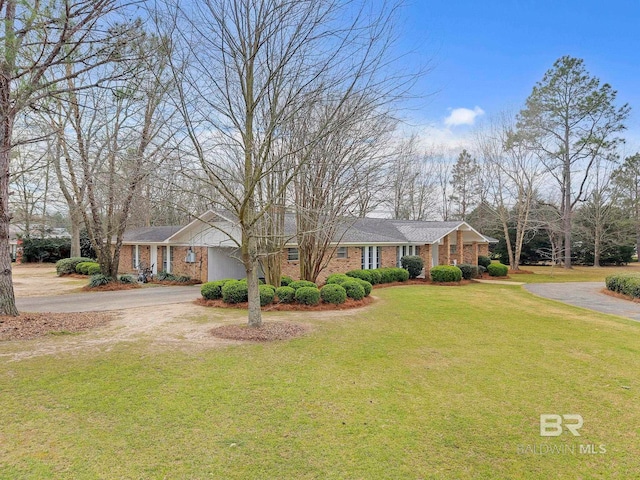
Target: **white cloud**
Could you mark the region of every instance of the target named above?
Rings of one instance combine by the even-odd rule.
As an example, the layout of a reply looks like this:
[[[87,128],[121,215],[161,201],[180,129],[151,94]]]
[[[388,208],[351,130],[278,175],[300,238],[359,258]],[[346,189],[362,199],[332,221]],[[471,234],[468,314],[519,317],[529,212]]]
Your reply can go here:
[[[483,115],[485,112],[480,107],[476,106],[473,110],[466,108],[461,108],[451,109],[450,115],[446,118],[444,122],[447,127],[457,126],[462,125],[473,125],[475,121],[476,117]]]

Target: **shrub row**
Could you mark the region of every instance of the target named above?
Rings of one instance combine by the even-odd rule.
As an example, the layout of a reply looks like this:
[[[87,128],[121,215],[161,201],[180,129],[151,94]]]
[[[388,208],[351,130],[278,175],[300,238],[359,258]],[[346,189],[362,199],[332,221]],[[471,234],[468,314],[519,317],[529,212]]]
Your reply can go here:
[[[409,272],[403,268],[392,267],[383,268],[366,270],[354,270],[346,272],[346,276],[360,279],[368,282],[373,285],[382,283],[403,282],[409,280]]]
[[[607,289],[613,292],[623,294],[635,298],[640,298],[640,275],[634,274],[618,274],[616,275],[611,275],[606,277],[605,282]]]
[[[73,257],[59,260],[55,263],[57,276],[68,275],[76,272],[76,267],[79,263],[86,262],[96,262],[93,259],[85,257]]]

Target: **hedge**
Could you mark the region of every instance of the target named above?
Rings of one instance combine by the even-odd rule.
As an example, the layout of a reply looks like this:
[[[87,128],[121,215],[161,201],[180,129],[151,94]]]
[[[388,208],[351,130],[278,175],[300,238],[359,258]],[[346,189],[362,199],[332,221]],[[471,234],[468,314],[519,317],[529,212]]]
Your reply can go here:
[[[370,294],[372,290],[372,286],[369,282],[359,279],[353,279],[356,281],[363,287],[365,295],[365,297],[370,295]]]
[[[275,288],[271,285],[259,285],[260,305],[265,306],[273,303],[275,295]]]
[[[236,279],[232,281],[226,282],[222,288],[222,297],[224,302],[233,304],[240,303],[248,301],[248,288],[246,282],[237,281]]]
[[[307,286],[303,286],[296,289],[295,294],[295,298],[298,303],[306,305],[317,305],[320,300],[320,290],[316,287]]]
[[[338,284],[338,285],[343,283],[346,281],[352,280],[354,277],[349,276],[345,274],[342,274],[338,273],[336,274],[332,274],[327,277],[326,284]]]
[[[222,288],[226,283],[230,281],[235,281],[232,279],[220,279],[222,280],[213,281],[204,283],[201,287],[201,293],[202,297],[208,300],[214,300],[222,298]]]
[[[462,274],[463,278],[469,280],[469,279],[478,278],[479,274],[479,271],[478,266],[467,264],[459,264],[458,267],[462,272]]]
[[[487,271],[490,276],[499,277],[507,276],[508,272],[508,267],[505,265],[497,263],[492,263],[487,267]]]
[[[424,263],[423,259],[419,256],[404,256],[400,259],[402,268],[407,270],[410,278],[414,278],[418,277],[421,273],[424,267]]]
[[[76,268],[77,264],[84,262],[94,262],[94,260],[90,258],[84,257],[74,257],[62,259],[56,262],[56,272],[58,276],[66,275],[71,274],[76,272]]]
[[[346,301],[347,295],[345,288],[338,284],[325,284],[320,291],[321,298],[324,303],[341,304]]]
[[[437,282],[459,282],[462,278],[462,273],[461,269],[456,266],[440,265],[432,268],[430,272],[432,281]]]
[[[360,300],[365,297],[365,292],[363,286],[359,283],[357,279],[351,281],[345,282],[341,285],[344,289],[346,291],[346,295],[350,298],[356,300]]]
[[[636,274],[619,274],[615,275],[606,276],[605,283],[606,287],[608,290],[635,298],[640,298],[640,275]]]
[[[275,292],[279,302],[282,303],[294,303],[296,290],[288,286],[283,286],[278,288],[277,288]]]
[[[101,273],[101,268],[99,264],[97,263],[93,263],[89,265],[87,269],[87,274],[89,275],[93,275]]]
[[[317,285],[314,283],[309,281],[303,280],[298,280],[290,283],[291,284],[287,285],[295,290],[298,290],[299,288],[306,287],[316,288],[317,290]]]
[[[383,283],[402,282],[408,280],[410,276],[408,271],[404,268],[390,267],[385,267],[385,268],[365,270],[353,270],[346,273],[347,276],[363,280],[368,282],[373,285]]]

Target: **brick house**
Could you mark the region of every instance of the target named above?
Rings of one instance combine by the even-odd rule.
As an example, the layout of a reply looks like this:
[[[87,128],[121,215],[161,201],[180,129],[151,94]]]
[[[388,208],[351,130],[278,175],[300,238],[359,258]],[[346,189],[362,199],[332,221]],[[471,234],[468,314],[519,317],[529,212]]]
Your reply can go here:
[[[464,263],[477,264],[477,255],[487,255],[489,244],[497,241],[483,235],[463,221],[416,221],[375,218],[347,219],[335,234],[334,251],[317,281],[322,282],[332,273],[343,273],[349,270],[399,266],[401,257],[407,255],[420,255],[425,263],[425,274],[435,265]],[[240,230],[231,217],[211,211],[183,227],[148,227],[129,230],[125,235],[120,260],[120,272],[135,271],[140,262],[153,266],[154,273],[161,271],[183,274],[205,281],[210,281],[223,278],[242,278],[245,274],[243,265],[237,257],[237,244],[233,239],[240,239]],[[292,238],[284,245],[281,255],[282,274],[299,279],[299,260],[295,234],[295,216],[287,214],[285,220],[285,238]]]

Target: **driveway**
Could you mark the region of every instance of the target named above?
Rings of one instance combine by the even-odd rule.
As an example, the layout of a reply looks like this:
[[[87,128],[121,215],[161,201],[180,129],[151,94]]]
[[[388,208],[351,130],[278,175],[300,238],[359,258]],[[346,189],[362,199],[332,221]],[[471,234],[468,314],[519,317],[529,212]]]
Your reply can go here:
[[[566,283],[550,283],[528,284],[523,287],[534,294],[542,297],[559,301],[572,305],[604,313],[616,315],[628,318],[636,321],[640,321],[640,303],[620,299],[601,293],[605,286],[603,282],[570,282]]]
[[[29,312],[52,312],[59,313],[119,310],[140,307],[147,307],[189,302],[194,300],[200,296],[200,285],[193,286],[179,286],[153,287],[130,290],[100,292],[94,293],[90,292],[51,296],[30,297],[16,298],[17,310]]]

